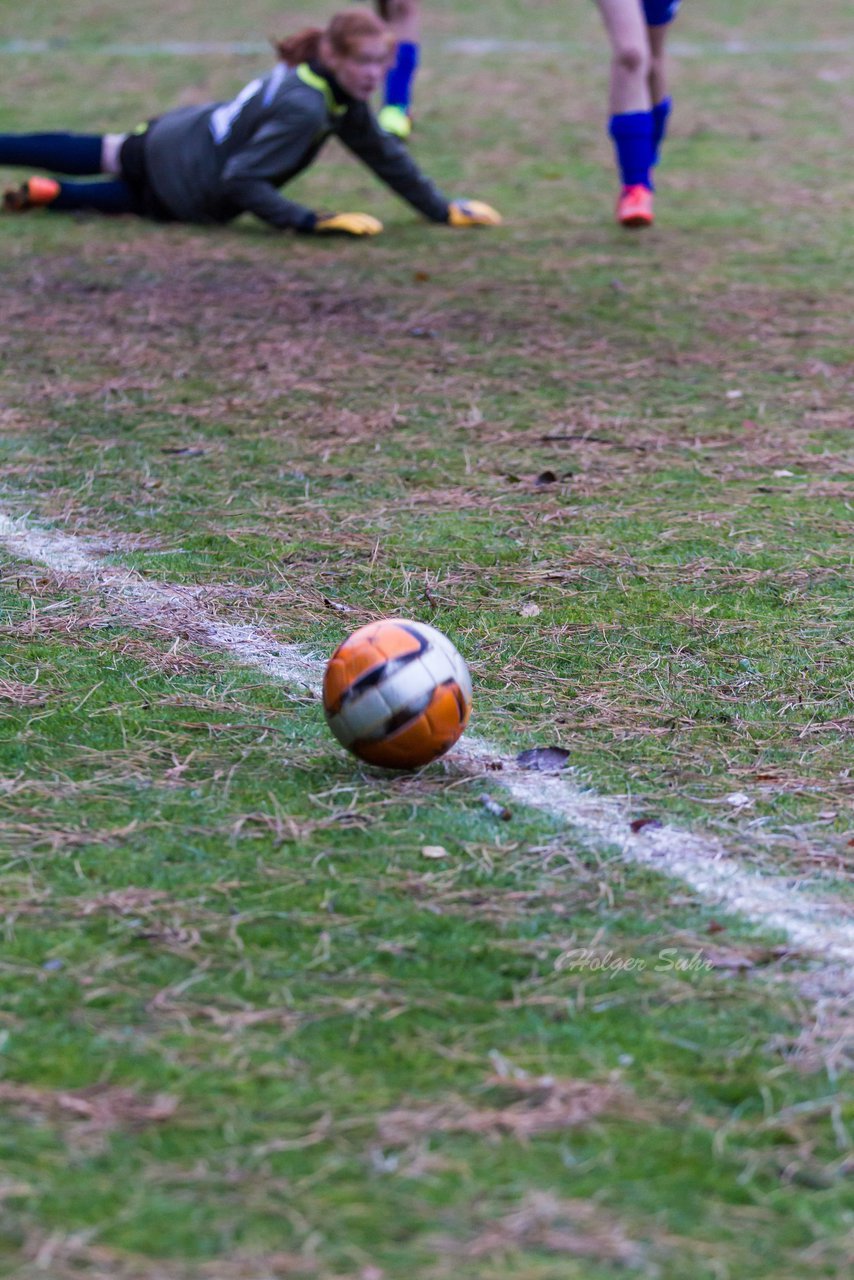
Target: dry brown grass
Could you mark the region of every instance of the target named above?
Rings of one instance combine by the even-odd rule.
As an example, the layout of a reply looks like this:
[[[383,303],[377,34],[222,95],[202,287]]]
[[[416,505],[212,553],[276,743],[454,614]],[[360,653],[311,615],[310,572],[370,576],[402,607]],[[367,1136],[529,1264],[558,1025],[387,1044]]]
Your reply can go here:
[[[178,1107],[177,1099],[164,1093],[147,1098],[132,1088],[104,1085],[97,1085],[75,1090],[54,1090],[0,1080],[0,1105],[9,1107],[31,1119],[37,1118],[78,1125],[84,1132],[101,1133],[118,1128],[135,1129],[171,1120]]]
[[[512,1137],[524,1143],[539,1134],[559,1132],[590,1123],[600,1115],[625,1112],[629,1105],[627,1093],[621,1086],[582,1080],[564,1080],[550,1078],[523,1078],[511,1080],[498,1076],[488,1079],[487,1086],[504,1094],[507,1100],[503,1106],[475,1107],[461,1099],[448,1099],[422,1107],[392,1109],[379,1118],[377,1130],[380,1141],[392,1146],[405,1145],[424,1135],[440,1133],[464,1133],[490,1138]]]
[[[75,1280],[82,1277],[86,1280],[283,1280],[295,1276],[323,1276],[323,1271],[311,1257],[282,1251],[263,1253],[240,1252],[211,1262],[191,1263],[175,1259],[160,1259],[129,1253],[93,1242],[89,1232],[66,1234],[58,1232],[33,1234],[27,1241],[21,1266],[16,1272],[16,1280]]]
[[[553,1192],[532,1192],[524,1196],[517,1208],[485,1225],[465,1242],[445,1236],[436,1238],[435,1246],[440,1255],[469,1259],[513,1258],[528,1250],[618,1264],[634,1268],[642,1266],[647,1252],[643,1244],[631,1238],[617,1216],[593,1201],[562,1198]]]

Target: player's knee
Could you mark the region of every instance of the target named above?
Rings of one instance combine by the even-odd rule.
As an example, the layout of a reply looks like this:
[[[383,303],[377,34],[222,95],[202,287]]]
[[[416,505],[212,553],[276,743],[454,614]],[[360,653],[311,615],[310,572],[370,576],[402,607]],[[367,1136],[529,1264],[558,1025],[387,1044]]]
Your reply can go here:
[[[626,45],[617,48],[614,53],[614,63],[619,73],[626,76],[648,75],[650,66],[650,56],[647,50],[637,45]]]

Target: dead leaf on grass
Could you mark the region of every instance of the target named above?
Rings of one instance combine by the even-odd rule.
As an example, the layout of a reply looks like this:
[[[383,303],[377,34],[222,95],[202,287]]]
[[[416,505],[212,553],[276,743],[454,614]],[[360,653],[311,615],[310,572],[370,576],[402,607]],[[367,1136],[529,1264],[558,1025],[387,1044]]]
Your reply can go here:
[[[649,816],[635,819],[630,822],[630,828],[633,833],[638,833],[646,829],[657,829],[662,827],[662,822],[656,817]]]

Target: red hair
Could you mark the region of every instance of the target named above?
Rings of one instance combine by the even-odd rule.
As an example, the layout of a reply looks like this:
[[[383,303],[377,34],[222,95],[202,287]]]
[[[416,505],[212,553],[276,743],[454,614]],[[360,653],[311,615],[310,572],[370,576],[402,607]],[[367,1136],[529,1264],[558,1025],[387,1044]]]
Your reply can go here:
[[[325,30],[318,28],[307,28],[293,36],[273,43],[282,61],[291,67],[307,62],[322,60],[322,47],[325,43],[337,56],[349,56],[356,42],[363,38],[385,38],[391,53],[395,43],[391,30],[386,23],[371,10],[363,8],[356,8],[333,16]]]

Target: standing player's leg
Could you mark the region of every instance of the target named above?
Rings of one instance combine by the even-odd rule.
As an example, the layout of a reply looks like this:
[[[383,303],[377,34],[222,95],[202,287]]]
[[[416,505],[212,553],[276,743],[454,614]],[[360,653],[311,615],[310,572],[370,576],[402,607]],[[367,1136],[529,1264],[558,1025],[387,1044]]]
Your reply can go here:
[[[401,138],[407,138],[411,131],[411,110],[412,88],[419,61],[421,26],[421,0],[377,0],[377,6],[381,16],[390,25],[397,41],[396,59],[386,78],[384,105],[379,113],[378,120],[383,129]]]
[[[651,64],[651,55],[646,20],[641,0],[597,0],[610,42],[612,55],[609,103],[610,117],[609,126],[622,186],[617,205],[617,220],[625,227],[649,226],[653,220],[653,207],[651,170],[653,159],[653,119],[649,80]]]
[[[118,150],[124,135],[91,135],[57,132],[40,134],[0,134],[0,164],[17,167],[34,166],[65,174],[91,176],[119,173]],[[58,182],[55,178],[32,177],[18,187],[6,190],[2,204],[7,211],[20,212],[42,207],[57,211],[93,210],[113,214],[137,211],[137,203],[129,186],[119,178],[107,182],[73,183]]]
[[[653,119],[653,166],[658,162],[661,144],[665,136],[672,105],[668,92],[665,52],[667,33],[679,7],[680,0],[644,0],[645,15],[648,26],[648,35],[651,55],[649,80]]]

